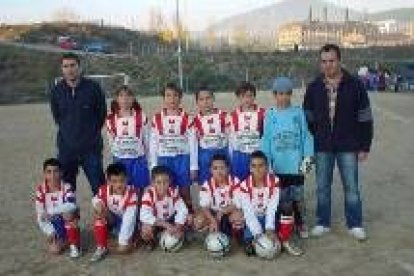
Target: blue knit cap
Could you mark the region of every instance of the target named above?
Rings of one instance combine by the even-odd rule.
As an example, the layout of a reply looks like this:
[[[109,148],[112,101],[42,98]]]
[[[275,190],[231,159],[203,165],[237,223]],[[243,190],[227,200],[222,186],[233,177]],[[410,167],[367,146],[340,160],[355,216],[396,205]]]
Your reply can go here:
[[[275,92],[291,92],[293,89],[293,83],[290,78],[286,77],[277,77],[274,81],[272,87],[272,91]]]

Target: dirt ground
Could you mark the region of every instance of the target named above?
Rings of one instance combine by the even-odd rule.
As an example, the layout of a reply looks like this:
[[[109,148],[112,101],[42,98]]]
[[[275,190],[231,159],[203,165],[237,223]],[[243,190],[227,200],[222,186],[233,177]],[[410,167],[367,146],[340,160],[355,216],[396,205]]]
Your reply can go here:
[[[65,255],[52,257],[46,253],[44,240],[34,221],[33,203],[31,199],[34,187],[41,177],[41,164],[44,158],[51,156],[55,153],[55,129],[47,104],[37,104],[0,107],[0,173],[1,177],[0,212],[0,275],[99,275],[315,275],[382,275],[387,276],[414,275],[414,237],[414,198],[414,123],[414,94],[371,94],[375,120],[375,139],[369,161],[361,165],[361,184],[364,202],[364,213],[369,239],[362,244],[349,237],[344,226],[342,188],[338,178],[335,179],[333,201],[333,231],[324,238],[305,240],[306,255],[298,258],[283,255],[271,262],[246,257],[240,248],[234,247],[231,255],[222,260],[212,260],[202,248],[202,243],[195,241],[187,245],[178,254],[164,253],[159,250],[149,253],[140,248],[128,256],[111,255],[102,262],[91,265],[89,259],[93,250],[93,241],[90,229],[91,208],[89,188],[82,173],[79,178],[78,195],[82,217],[81,222],[83,251],[84,256],[74,262]],[[315,185],[312,177],[305,185],[310,226],[313,224],[315,201]],[[220,107],[233,107],[236,101],[233,95],[218,95],[216,101]],[[142,101],[145,110],[150,113],[159,106],[160,98],[147,98]],[[268,92],[259,92],[259,102],[266,106],[272,103]],[[192,98],[186,97],[184,106],[193,107]],[[298,94],[294,100],[300,104],[302,95]]]

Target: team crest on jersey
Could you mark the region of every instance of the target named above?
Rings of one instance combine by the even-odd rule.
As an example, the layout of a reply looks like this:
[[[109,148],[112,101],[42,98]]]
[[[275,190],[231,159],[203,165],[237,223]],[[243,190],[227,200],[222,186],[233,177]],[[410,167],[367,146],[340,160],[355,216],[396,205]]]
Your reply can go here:
[[[168,133],[170,134],[174,134],[175,133],[174,129],[169,129]]]
[[[216,132],[217,131],[213,128],[210,128],[209,131],[210,134],[215,134]]]
[[[123,127],[124,126],[128,126],[128,122],[129,121],[125,120],[123,121],[122,122]]]
[[[175,119],[169,119],[168,123],[169,121],[169,124],[175,124]]]
[[[209,124],[213,124],[214,122],[214,118],[210,118],[212,119],[208,119],[207,122]]]

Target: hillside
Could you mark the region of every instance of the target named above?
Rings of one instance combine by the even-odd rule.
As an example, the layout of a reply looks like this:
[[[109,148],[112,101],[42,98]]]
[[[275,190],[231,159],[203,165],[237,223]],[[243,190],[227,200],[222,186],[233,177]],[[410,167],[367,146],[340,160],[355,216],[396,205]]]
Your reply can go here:
[[[293,77],[297,85],[310,80],[318,71],[317,52],[284,53],[272,52],[262,53],[234,51],[224,52],[199,52],[193,51],[186,54],[183,59],[184,87],[186,91],[193,91],[201,85],[208,85],[218,91],[234,91],[237,84],[248,76],[249,80],[256,84],[259,90],[268,90],[273,78],[278,75],[287,75]],[[40,52],[26,49],[0,45],[0,92],[0,104],[4,104],[43,101],[47,98],[49,89],[55,78],[60,75],[59,62],[59,53]],[[154,52],[148,54],[125,58],[119,58],[103,56],[88,56],[82,60],[83,67],[85,74],[111,74],[123,72],[130,76],[130,85],[136,93],[143,96],[150,95],[157,95],[160,89],[167,81],[177,81],[177,61],[175,56],[170,54],[159,54]],[[378,62],[391,69],[394,63],[406,60],[413,60],[414,52],[414,47],[402,47],[400,48],[379,48],[344,50],[343,57],[346,68],[352,72],[356,72],[356,68],[363,65],[373,67]],[[107,94],[111,95],[118,83],[112,82],[104,85]]]
[[[257,31],[270,28],[274,28],[275,30],[282,24],[291,21],[302,21],[309,18],[309,10],[312,6],[312,14],[314,20],[318,19],[323,20],[324,16],[323,11],[326,6],[328,13],[328,20],[337,21],[344,20],[346,9],[322,0],[286,0],[281,2],[261,8],[255,9],[248,12],[225,19],[209,27],[208,29],[218,32],[226,32],[233,31],[242,26],[248,30]],[[356,11],[351,10],[349,13],[351,19],[362,19],[362,14]]]
[[[56,44],[58,36],[70,36],[76,39],[81,45],[88,42],[96,40],[108,42],[112,47],[114,52],[121,53],[130,52],[130,47],[132,47],[133,54],[137,54],[138,51],[156,49],[161,49],[164,51],[174,51],[174,45],[161,41],[158,36],[131,30],[120,27],[102,26],[96,24],[82,23],[52,22],[54,23],[43,23],[31,25],[0,25],[0,38],[29,43],[37,43]]]
[[[367,17],[371,20],[385,20],[392,19],[402,21],[414,21],[414,8],[402,8],[400,9],[396,9],[375,13],[371,14]]]
[[[308,20],[310,7],[312,7],[312,16],[313,20],[324,20],[324,8],[327,8],[327,18],[331,21],[342,21],[345,19],[346,7],[338,6],[331,2],[327,2],[322,0],[284,0],[284,1],[261,8],[254,9],[250,11],[227,18],[216,23],[208,27],[204,33],[206,35],[212,31],[216,33],[223,33],[234,32],[242,28],[249,31],[254,31],[258,32],[271,29],[276,30],[281,24],[292,21],[301,21]],[[403,21],[414,20],[414,8],[404,8],[400,9],[395,9],[366,15],[368,19],[377,21],[381,20],[394,19]],[[349,12],[349,18],[352,20],[360,20],[364,18],[364,13],[350,9]]]

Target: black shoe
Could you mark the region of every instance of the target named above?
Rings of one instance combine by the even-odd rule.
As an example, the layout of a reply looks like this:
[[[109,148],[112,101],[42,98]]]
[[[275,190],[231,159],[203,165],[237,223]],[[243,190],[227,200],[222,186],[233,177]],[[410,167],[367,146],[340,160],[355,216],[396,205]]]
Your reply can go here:
[[[255,252],[254,247],[252,242],[246,242],[244,246],[244,251],[247,256],[251,256],[255,255]]]

